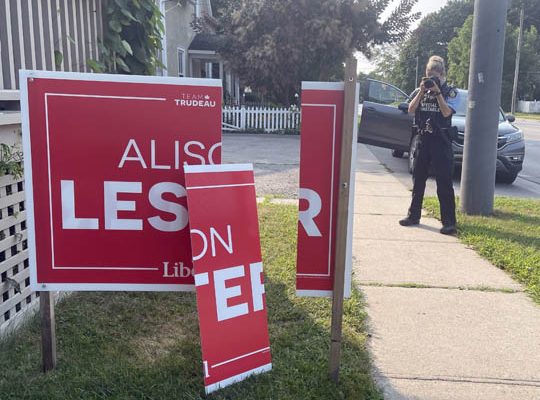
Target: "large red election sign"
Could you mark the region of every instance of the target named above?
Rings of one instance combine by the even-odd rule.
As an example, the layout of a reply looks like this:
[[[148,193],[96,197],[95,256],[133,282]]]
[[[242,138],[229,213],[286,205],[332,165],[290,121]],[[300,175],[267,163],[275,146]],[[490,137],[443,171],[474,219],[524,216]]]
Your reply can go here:
[[[221,81],[214,80],[22,71],[21,80],[26,190],[28,198],[29,238],[32,289],[38,290],[193,290],[193,280],[186,194],[183,171],[183,164],[208,164],[221,163]]]
[[[333,275],[335,259],[335,245],[339,186],[344,97],[344,83],[302,82],[302,113],[300,171],[298,243],[296,285],[298,296],[331,296],[333,288]],[[353,197],[351,195],[349,207],[348,236],[345,277],[345,297],[350,296],[351,282]],[[356,127],[353,136],[353,163],[350,192],[354,194],[354,169],[356,154]],[[356,98],[358,102],[358,87]]]
[[[271,362],[264,283],[252,165],[232,164],[219,166],[189,166],[185,167],[194,267],[204,372],[206,394],[240,380],[250,375],[270,370]]]

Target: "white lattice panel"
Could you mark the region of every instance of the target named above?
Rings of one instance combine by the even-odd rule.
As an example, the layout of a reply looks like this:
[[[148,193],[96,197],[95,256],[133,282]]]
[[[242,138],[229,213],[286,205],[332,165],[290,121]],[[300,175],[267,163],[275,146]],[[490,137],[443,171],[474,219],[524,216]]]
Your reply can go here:
[[[37,297],[35,293],[31,292],[29,287],[30,283],[29,271],[26,216],[24,190],[24,183],[22,179],[15,180],[10,176],[1,176],[0,181],[0,302],[0,332],[4,331],[7,327],[20,319],[19,315],[23,314],[28,308],[32,306]]]

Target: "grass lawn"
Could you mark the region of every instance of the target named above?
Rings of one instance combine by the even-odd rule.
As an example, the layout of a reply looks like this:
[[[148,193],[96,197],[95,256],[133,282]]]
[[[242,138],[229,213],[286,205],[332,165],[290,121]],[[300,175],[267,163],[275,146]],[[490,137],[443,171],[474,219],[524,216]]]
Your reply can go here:
[[[481,255],[499,268],[506,270],[518,281],[524,284],[535,301],[540,303],[540,200],[533,200],[496,197],[495,202],[494,213],[493,217],[468,216],[458,213],[458,235],[461,241],[471,246]],[[439,218],[439,204],[437,198],[427,198],[424,203],[424,208]]]
[[[0,396],[1,400],[16,399],[203,399],[204,395],[195,293],[174,293],[80,292],[59,303],[56,310],[58,349],[58,369],[45,375],[40,372],[40,331],[36,317],[15,335],[0,343]],[[266,276],[266,287],[273,366],[272,371],[219,391],[206,398],[213,399],[382,399],[369,374],[370,364],[366,349],[365,314],[362,299],[357,291],[345,304],[343,358],[340,383],[337,387],[327,378],[331,303],[329,299],[297,298],[294,292],[294,274],[296,247],[297,206],[260,204],[261,237]]]
[[[540,120],[540,114],[526,113],[519,113],[519,112],[514,115],[518,118],[536,120]]]

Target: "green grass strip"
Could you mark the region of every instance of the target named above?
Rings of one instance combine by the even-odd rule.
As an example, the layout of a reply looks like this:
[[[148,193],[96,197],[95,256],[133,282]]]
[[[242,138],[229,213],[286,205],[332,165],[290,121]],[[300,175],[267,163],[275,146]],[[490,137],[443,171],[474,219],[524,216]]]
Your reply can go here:
[[[526,286],[528,292],[536,302],[540,303],[540,201],[536,200],[496,197],[494,207],[494,213],[492,217],[470,216],[458,213],[458,235],[460,240],[473,248],[482,256],[496,266],[507,271],[518,281]],[[439,204],[437,198],[425,198],[424,208],[434,216],[440,219]]]
[[[530,113],[519,113],[519,112],[514,115],[518,118],[525,119],[536,120],[540,121],[540,114]]]
[[[58,369],[45,375],[40,372],[40,340],[39,321],[35,318],[15,335],[0,343],[0,396],[1,400],[18,399],[218,399],[382,399],[370,376],[370,363],[366,349],[365,314],[363,300],[357,290],[345,303],[343,359],[340,384],[336,386],[328,377],[328,361],[331,303],[330,299],[297,298],[294,291],[294,274],[296,250],[297,206],[272,205],[267,202],[259,206],[271,345],[274,371],[247,380],[205,397],[204,393],[195,293],[150,293],[104,292],[75,293],[57,305]]]

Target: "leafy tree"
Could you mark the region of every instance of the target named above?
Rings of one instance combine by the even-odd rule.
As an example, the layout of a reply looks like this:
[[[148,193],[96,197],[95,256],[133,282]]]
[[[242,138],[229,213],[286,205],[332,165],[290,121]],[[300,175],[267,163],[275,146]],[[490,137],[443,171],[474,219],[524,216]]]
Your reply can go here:
[[[448,44],[448,79],[452,84],[462,88],[466,88],[468,87],[471,44],[473,23],[473,15],[470,15],[465,22],[463,26],[459,30],[457,36]]]
[[[389,77],[391,82],[409,92],[413,90],[418,79],[424,75],[424,68],[430,56],[438,55],[446,59],[448,45],[462,26],[469,15],[473,13],[474,4],[473,0],[451,0],[437,12],[427,15],[410,35],[401,47],[395,65],[389,65],[389,70],[385,71],[384,75]],[[418,59],[418,78],[416,75],[417,57]]]
[[[158,58],[158,53],[161,49],[161,40],[164,29],[159,8],[154,0],[115,0],[104,3],[105,26],[103,41],[100,45],[100,60],[87,60],[88,66],[97,72],[122,73],[145,75],[154,75],[157,67],[164,67]]]
[[[371,61],[376,65],[376,69],[373,71],[373,75],[378,76],[380,80],[392,82],[394,81],[392,74],[393,68],[397,64],[398,60],[399,52],[399,48],[397,44],[387,44],[375,48],[372,53],[372,57]]]
[[[533,25],[524,33],[524,37],[520,65],[520,76],[518,82],[518,99],[527,100],[535,100],[540,99],[540,39],[537,27]],[[514,35],[516,35],[516,44],[518,32],[516,31]]]
[[[418,75],[423,75],[423,68],[430,55],[437,54],[448,60],[449,76],[451,81],[458,86],[465,87],[468,83],[468,69],[470,54],[470,44],[472,29],[472,20],[466,19],[474,13],[474,0],[452,0],[437,12],[426,16],[420,23],[417,29],[413,31],[398,51],[397,56],[389,54],[387,59],[376,70],[387,79],[403,89],[410,91],[415,87],[417,57],[420,68]],[[540,68],[533,54],[538,53],[539,45],[534,38],[540,28],[540,0],[513,0],[507,17],[511,27],[506,30],[512,34],[506,38],[505,51],[505,69],[503,85],[503,105],[508,104],[509,100],[508,94],[513,84],[513,72],[517,41],[517,28],[519,24],[519,15],[521,7],[525,8],[525,21],[524,25],[528,38],[524,42],[522,54],[520,81],[518,88],[518,95],[522,98],[540,98]],[[460,38],[455,37],[461,34]],[[391,60],[395,60],[392,65]]]
[[[386,21],[380,22],[380,15],[390,5],[390,0],[220,0],[214,4],[215,15],[220,23],[220,31],[226,39],[220,53],[249,86],[265,95],[268,99],[286,104],[290,103],[302,80],[331,80],[342,79],[344,60],[356,50],[370,56],[373,45],[398,41],[404,38],[409,27],[420,15],[410,12],[418,0],[402,0]]]
[[[473,16],[470,16],[459,31],[457,36],[451,41],[448,47],[448,60],[449,66],[448,77],[457,87],[468,88],[471,44],[473,23]],[[539,70],[540,62],[538,36],[538,32],[535,26],[531,25],[524,33],[520,65],[520,78],[518,88],[519,98],[534,98],[538,93],[536,78],[534,72]],[[520,29],[508,23],[506,28],[505,47],[501,103],[504,109],[509,109],[512,95],[518,37]]]
[[[519,25],[520,12],[522,7],[524,8],[524,28],[527,33],[525,35],[532,35],[533,37],[525,38],[522,50],[522,58],[520,64],[520,77],[518,87],[518,98],[526,100],[531,100],[540,99],[540,64],[538,58],[533,56],[540,53],[540,43],[538,40],[534,41],[534,35],[540,31],[540,0],[513,0],[508,15],[508,20],[513,26],[518,27]],[[535,27],[535,30],[530,29]]]
[[[522,6],[525,10],[524,19],[524,27],[527,31],[531,26],[535,26],[537,30],[540,30],[540,0],[513,0],[509,9],[508,16],[508,21],[511,25],[515,26],[519,26],[520,12]]]

